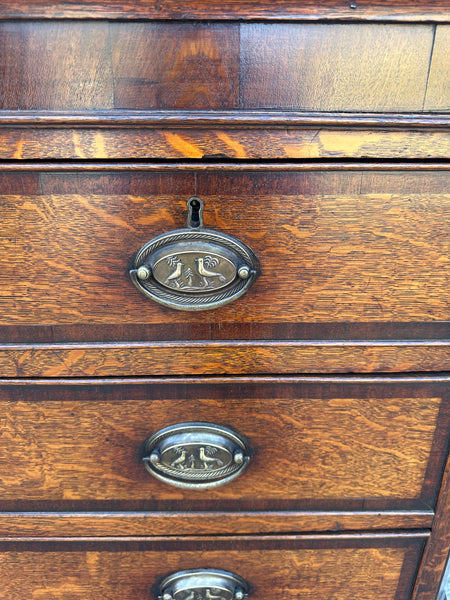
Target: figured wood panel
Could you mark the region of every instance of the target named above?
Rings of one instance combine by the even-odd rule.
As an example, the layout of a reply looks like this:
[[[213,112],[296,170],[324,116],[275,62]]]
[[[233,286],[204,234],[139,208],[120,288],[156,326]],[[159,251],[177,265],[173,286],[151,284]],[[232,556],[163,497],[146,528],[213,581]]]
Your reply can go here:
[[[433,25],[383,24],[302,24],[153,22],[61,21],[19,21],[0,22],[0,109],[7,110],[91,111],[96,110],[178,110],[282,109],[305,111],[407,112],[423,110],[428,76],[433,90],[445,63],[445,30],[439,30],[434,63],[429,74],[434,35]],[[432,92],[426,110],[439,111],[448,109],[448,100],[443,93]]]
[[[2,548],[0,567],[4,590],[10,600],[21,600],[32,592],[35,598],[51,598],[55,600],[96,600],[100,597],[115,600],[147,600],[163,577],[177,571],[195,568],[216,568],[237,573],[251,584],[251,597],[257,600],[267,600],[276,594],[286,598],[316,599],[318,595],[336,600],[346,600],[356,594],[362,600],[407,600],[425,535],[418,533],[409,535],[387,536],[344,536],[265,538],[231,538],[227,540],[192,538],[175,540],[157,539],[153,542],[88,544],[83,548],[67,543],[40,545],[40,552],[33,552],[33,544],[9,547],[4,544]]]
[[[0,108],[14,110],[41,109],[57,110],[68,109],[82,109],[113,108],[113,81],[110,55],[108,26],[104,23],[75,24],[70,22],[6,22],[0,23]]]
[[[287,159],[348,158],[439,159],[450,158],[450,134],[448,130],[363,129],[359,127],[352,129],[278,127],[270,128],[225,128],[197,129],[158,127],[149,128],[144,125],[126,128],[112,127],[43,128],[35,127],[0,128],[0,159],[140,159],[144,158],[161,159],[208,159],[217,158],[244,159]],[[205,92],[207,102],[212,90],[206,87]],[[194,90],[195,102],[201,85]],[[127,93],[132,89],[125,85]]]
[[[436,28],[435,38],[432,59],[430,66],[430,71],[428,80],[427,91],[424,107],[425,110],[433,110],[450,111],[450,62],[449,58],[450,36],[450,25],[443,25]]]
[[[238,31],[236,26],[165,23],[111,24],[104,22],[39,21],[27,22],[0,22],[0,108],[4,110],[85,110],[122,108],[197,109],[226,109],[234,107],[238,99]]]
[[[379,171],[327,169],[294,167],[293,171],[252,170],[234,171],[226,165],[215,172],[190,166],[180,169],[153,171],[118,171],[43,172],[38,175],[6,172],[3,176],[9,192],[2,197],[2,252],[0,256],[0,323],[4,325],[73,324],[169,324],[204,323],[394,322],[447,321],[449,316],[449,221],[448,170]],[[140,294],[133,286],[127,271],[138,248],[157,235],[185,225],[187,199],[196,192],[205,202],[205,225],[236,237],[248,244],[260,259],[262,275],[249,292],[242,298],[218,310],[188,314],[162,307]],[[29,192],[23,194],[24,186],[29,185]]]
[[[337,111],[422,111],[433,39],[433,30],[431,26],[412,27],[401,25],[359,25],[352,24],[338,25],[262,24],[246,24],[241,27],[241,89],[242,107],[249,108]]]
[[[280,510],[287,506],[308,507],[309,503],[345,507],[346,501],[369,499],[380,507],[431,507],[434,503],[448,446],[450,411],[445,382],[371,383],[310,383],[272,379],[264,382],[232,379],[216,383],[205,380],[196,382],[114,385],[90,383],[77,385],[3,385],[0,391],[1,418],[0,491],[4,510],[11,508],[7,501],[19,501],[23,511],[30,501],[39,501],[42,506],[69,505],[76,501],[78,507],[92,508],[97,503],[130,509],[129,500],[141,509],[156,510],[163,506],[164,510],[259,509]],[[147,473],[142,462],[144,443],[148,436],[167,426],[193,420],[213,423],[232,428],[247,438],[254,454],[244,474],[226,485],[206,491],[184,490],[158,481]]]
[[[239,62],[239,34],[237,26],[225,26],[220,24],[194,25],[172,23],[162,24],[141,23],[126,25],[111,24],[111,40],[115,87],[115,107],[129,109],[155,108],[164,109],[225,109],[234,108],[238,102]]]

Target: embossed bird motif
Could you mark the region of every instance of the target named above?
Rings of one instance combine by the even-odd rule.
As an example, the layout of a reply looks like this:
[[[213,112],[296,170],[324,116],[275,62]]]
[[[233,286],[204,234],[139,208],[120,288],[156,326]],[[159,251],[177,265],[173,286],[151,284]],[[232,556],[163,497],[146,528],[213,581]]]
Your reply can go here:
[[[212,448],[206,449],[200,446],[198,455],[200,460],[203,464],[204,470],[215,467],[220,468],[224,465],[223,461],[216,457],[208,456],[207,452],[213,453],[214,449]]]
[[[177,450],[181,453],[180,454],[171,464],[172,469],[173,468],[184,469],[185,467],[184,463],[186,459],[186,455],[187,453],[185,449],[179,449]]]
[[[204,596],[206,600],[224,600],[226,599],[222,596],[213,594],[209,588],[208,587],[205,591],[205,596]]]
[[[180,287],[180,283],[179,278],[180,278],[182,273],[183,263],[180,261],[176,263],[176,265],[175,270],[170,274],[168,276],[165,281],[166,286],[171,284],[171,281],[174,285],[179,288]]]
[[[221,283],[226,283],[227,279],[223,274],[209,270],[205,266],[205,258],[199,258],[194,262],[196,262],[198,273],[203,277],[204,285],[207,286],[211,283],[207,280],[210,278],[218,278]]]

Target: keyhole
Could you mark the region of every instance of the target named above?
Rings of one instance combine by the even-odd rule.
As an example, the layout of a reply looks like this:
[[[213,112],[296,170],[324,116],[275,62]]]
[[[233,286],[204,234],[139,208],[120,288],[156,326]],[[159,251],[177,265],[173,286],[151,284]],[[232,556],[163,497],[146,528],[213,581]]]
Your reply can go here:
[[[203,201],[196,197],[193,197],[188,200],[187,205],[188,209],[187,222],[187,227],[192,228],[198,228],[203,226],[203,209],[204,205]]]

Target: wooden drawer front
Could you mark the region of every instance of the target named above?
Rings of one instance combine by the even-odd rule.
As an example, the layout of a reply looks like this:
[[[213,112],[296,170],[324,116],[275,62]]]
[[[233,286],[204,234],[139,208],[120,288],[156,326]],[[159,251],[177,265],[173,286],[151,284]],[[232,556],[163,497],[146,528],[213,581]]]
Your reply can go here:
[[[416,533],[403,535],[355,536],[301,536],[277,538],[232,538],[225,540],[198,538],[171,540],[167,538],[138,542],[104,542],[28,544],[2,544],[0,556],[0,571],[4,593],[8,600],[21,600],[28,596],[58,600],[96,600],[101,597],[116,600],[151,600],[160,581],[169,574],[187,569],[208,568],[219,569],[238,574],[250,584],[250,600],[266,600],[277,597],[313,600],[319,597],[340,600],[357,597],[363,600],[409,600],[421,552],[426,534]]]
[[[77,383],[5,384],[1,387],[1,506],[4,510],[53,509],[68,510],[74,507],[85,509],[188,510],[271,510],[320,508],[329,509],[426,509],[434,506],[448,446],[449,426],[448,380],[444,379],[404,380],[341,380],[336,383],[330,378],[277,380],[269,378],[258,380],[230,378],[213,382],[207,380],[146,382]],[[160,482],[145,471],[142,460],[146,438],[166,426],[191,421],[207,422],[231,428],[247,438],[254,454],[246,471],[233,481],[217,488],[205,490],[185,490]]]
[[[105,112],[88,112],[84,113],[41,111],[0,111],[0,160],[63,159],[201,159],[273,160],[340,159],[446,159],[450,157],[450,132],[448,126],[448,116],[431,113],[420,114],[308,113],[297,111],[251,111],[245,110],[221,112],[193,110],[143,112],[116,110]]]
[[[329,24],[193,23],[167,22],[127,23],[56,21],[5,21],[0,26],[0,64],[3,82],[0,104],[2,110],[109,110],[113,109],[150,110],[196,109],[219,110],[262,108],[313,111],[397,112],[445,111],[450,109],[448,94],[443,87],[449,75],[446,53],[450,28],[440,24],[435,32],[432,24]]]
[[[121,167],[98,171],[83,166],[81,172],[50,171],[42,172],[6,172],[1,176],[2,252],[0,256],[1,325],[36,325],[91,324],[114,325],[114,340],[119,338],[118,324],[153,326],[161,336],[160,324],[173,325],[228,323],[337,323],[360,322],[389,323],[389,337],[395,336],[395,322],[426,322],[447,321],[450,313],[449,293],[449,171],[396,168],[389,170],[339,166],[298,167],[291,170],[214,169],[155,167],[148,171],[136,165],[130,173]],[[127,272],[138,249],[155,236],[185,226],[187,199],[196,192],[205,202],[205,226],[234,236],[250,246],[260,259],[262,274],[252,289],[237,301],[213,311],[189,313],[167,309],[144,297],[135,289]],[[415,337],[412,324],[408,337]]]

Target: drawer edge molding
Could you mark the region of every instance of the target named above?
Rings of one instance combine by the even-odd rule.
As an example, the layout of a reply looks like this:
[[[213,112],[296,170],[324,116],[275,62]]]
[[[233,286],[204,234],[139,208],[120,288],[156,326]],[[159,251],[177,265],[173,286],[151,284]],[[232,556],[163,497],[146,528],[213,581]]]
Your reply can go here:
[[[252,0],[237,2],[231,1],[207,4],[201,1],[192,2],[187,5],[179,0],[163,3],[152,0],[145,0],[138,3],[128,0],[116,4],[86,1],[76,4],[65,1],[56,3],[43,0],[21,2],[17,0],[10,0],[2,3],[0,10],[0,18],[5,19],[124,19],[128,20],[143,19],[179,19],[184,21],[195,19],[246,20],[250,19],[269,20],[346,21],[356,21],[445,22],[450,20],[449,8],[443,1],[432,3],[428,2],[425,6],[410,0],[390,2],[388,6],[382,1],[371,3],[361,2],[343,3],[338,0],[316,3],[285,0],[274,3],[268,0],[260,1],[256,7]]]
[[[124,159],[197,159],[220,158],[243,160],[350,158],[379,159],[444,159],[450,157],[450,115],[446,113],[425,114],[417,113],[337,113],[285,111],[168,111],[80,111],[71,113],[48,111],[0,111],[0,160],[92,159],[99,160]]]
[[[201,341],[196,342],[112,343],[37,344],[33,345],[9,344],[0,345],[0,377],[60,377],[178,375],[264,374],[274,372],[286,374],[327,372],[336,373],[376,373],[450,371],[450,340],[398,341],[273,341],[246,341],[225,342]]]
[[[419,171],[450,171],[450,162],[423,162],[419,161],[403,162],[348,162],[344,161],[334,162],[272,162],[268,161],[254,162],[209,162],[205,161],[153,163],[131,162],[93,162],[89,161],[41,162],[34,162],[18,161],[4,162],[0,161],[0,172],[59,172],[63,173],[72,172],[106,172],[110,171],[135,172],[173,172],[184,171],[199,172],[203,171],[228,172],[241,172],[320,171]]]
[[[313,546],[324,547],[335,541],[340,547],[361,548],[367,547],[368,543],[372,544],[377,547],[386,547],[386,543],[393,547],[404,547],[412,541],[426,543],[430,536],[430,531],[420,529],[409,531],[390,531],[329,533],[273,534],[260,535],[250,534],[223,536],[196,535],[182,536],[123,536],[111,535],[98,537],[94,536],[60,536],[38,538],[33,536],[28,536],[23,538],[9,537],[0,537],[0,552],[10,549],[19,549],[23,551],[54,551],[57,544],[72,550],[100,549],[108,549],[110,542],[120,542],[129,546],[130,550],[142,548],[146,546],[150,549],[156,548],[158,552],[163,544],[168,549],[178,548],[180,541],[195,544],[202,543],[204,548],[208,546],[213,547],[220,541],[222,546],[226,549],[234,549],[235,545],[270,548],[277,544],[277,551],[286,548],[307,548]]]
[[[255,382],[259,384],[280,384],[280,378],[276,375],[248,375],[205,377],[200,375],[181,378],[177,376],[120,377],[88,378],[43,378],[35,379],[30,382],[22,378],[0,378],[0,385],[9,386],[22,386],[29,383],[34,386],[58,386],[62,385],[77,386],[96,386],[103,384],[118,386],[159,384],[164,385],[176,385],[182,382],[193,384],[204,384],[213,382],[222,385],[235,383],[240,384]],[[348,383],[365,385],[378,384],[426,384],[430,383],[439,384],[450,384],[450,374],[445,373],[414,373],[410,375],[406,374],[356,374],[288,375],[282,378],[283,383],[290,384],[337,384]]]
[[[64,513],[44,512],[16,512],[0,513],[0,538],[13,538],[32,537],[39,538],[66,537],[144,536],[198,535],[263,534],[277,533],[284,534],[301,531],[305,533],[325,533],[349,531],[406,530],[428,529],[432,526],[434,515],[433,511],[398,511],[320,512],[298,511],[271,512],[267,511],[234,513],[226,512],[165,512],[97,512]]]
[[[231,110],[204,111],[198,110],[175,110],[129,111],[125,110],[97,111],[55,111],[23,110],[19,111],[0,110],[0,126],[50,128],[68,128],[91,127],[95,128],[154,127],[200,128],[211,127],[252,127],[266,129],[270,127],[310,127],[314,126],[327,127],[341,127],[346,129],[354,127],[420,129],[438,129],[450,127],[450,113],[372,113],[287,111]]]

